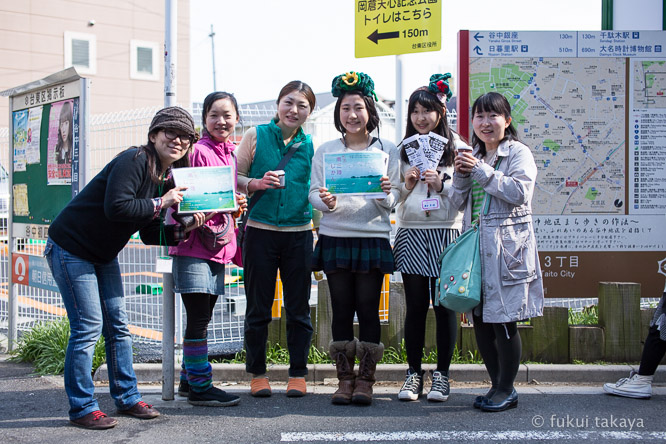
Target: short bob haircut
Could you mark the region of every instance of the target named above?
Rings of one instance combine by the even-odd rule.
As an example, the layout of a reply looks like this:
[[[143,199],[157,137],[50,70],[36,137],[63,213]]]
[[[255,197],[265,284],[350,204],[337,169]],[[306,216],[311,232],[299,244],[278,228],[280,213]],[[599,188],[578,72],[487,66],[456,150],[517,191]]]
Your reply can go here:
[[[475,113],[484,112],[494,112],[503,115],[506,120],[511,119],[511,108],[509,102],[502,94],[495,92],[489,92],[477,98],[473,104],[471,114],[473,120]],[[500,143],[506,140],[513,140],[520,141],[517,131],[511,122],[505,131],[505,136]],[[479,146],[481,155],[486,155],[486,147],[484,142],[473,132],[471,141],[473,146]]]
[[[364,96],[361,90],[353,90],[349,91],[346,91],[338,97],[334,111],[334,121],[335,127],[343,136],[346,132],[340,118],[340,113],[342,100],[347,96],[353,94],[357,95],[363,99],[369,116],[368,122],[366,126],[368,133],[372,133],[379,126],[380,120],[374,99],[372,97]]]

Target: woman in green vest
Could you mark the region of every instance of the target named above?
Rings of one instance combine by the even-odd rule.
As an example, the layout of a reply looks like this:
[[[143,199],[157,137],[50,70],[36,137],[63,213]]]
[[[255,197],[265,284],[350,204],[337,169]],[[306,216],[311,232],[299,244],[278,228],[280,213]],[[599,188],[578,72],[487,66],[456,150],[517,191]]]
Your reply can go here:
[[[310,136],[304,133],[302,126],[315,107],[315,95],[307,84],[294,80],[283,87],[277,99],[278,112],[272,122],[248,129],[237,150],[239,190],[249,196],[249,212],[243,247],[244,274],[247,303],[245,322],[246,371],[252,375],[251,394],[257,397],[266,397],[272,395],[266,372],[266,347],[269,324],[272,318],[271,310],[275,292],[276,276],[279,269],[283,286],[284,302],[287,318],[286,332],[290,363],[287,396],[298,397],[306,394],[307,359],[313,330],[310,318],[311,259],[313,244],[311,222],[312,210],[308,200],[311,165],[314,150]],[[286,164],[282,161],[285,156],[290,156]]]

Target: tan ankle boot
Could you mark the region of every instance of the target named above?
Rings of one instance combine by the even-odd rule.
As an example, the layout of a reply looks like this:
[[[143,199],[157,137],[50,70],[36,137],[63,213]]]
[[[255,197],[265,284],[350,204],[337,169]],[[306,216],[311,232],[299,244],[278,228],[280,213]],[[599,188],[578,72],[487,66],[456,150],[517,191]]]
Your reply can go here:
[[[336,368],[338,380],[339,380],[338,390],[334,393],[331,400],[333,404],[338,404],[345,405],[350,404],[355,383],[355,376],[354,369],[356,350],[356,338],[352,341],[332,341],[329,345],[329,352]]]
[[[384,346],[381,342],[380,344],[359,341],[357,344],[356,354],[360,361],[358,374],[354,390],[352,396],[352,402],[356,404],[369,405],[372,401],[372,396],[373,392],[372,387],[375,382],[375,374],[377,362],[383,357]]]

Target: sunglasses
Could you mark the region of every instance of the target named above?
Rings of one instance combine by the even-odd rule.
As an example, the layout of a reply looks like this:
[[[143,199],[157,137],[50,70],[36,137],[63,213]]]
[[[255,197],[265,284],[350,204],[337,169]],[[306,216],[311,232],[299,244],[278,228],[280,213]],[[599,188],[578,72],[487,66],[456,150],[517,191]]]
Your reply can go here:
[[[166,138],[173,141],[177,138],[179,138],[182,144],[183,143],[187,142],[186,143],[190,144],[194,141],[194,136],[189,135],[185,134],[180,134],[172,130],[167,129],[163,129],[164,134]]]

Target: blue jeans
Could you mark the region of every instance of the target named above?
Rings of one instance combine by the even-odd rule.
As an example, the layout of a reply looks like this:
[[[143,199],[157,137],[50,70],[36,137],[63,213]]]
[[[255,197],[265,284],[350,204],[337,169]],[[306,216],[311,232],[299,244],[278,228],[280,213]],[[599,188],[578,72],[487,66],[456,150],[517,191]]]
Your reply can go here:
[[[92,364],[94,348],[100,334],[104,334],[109,378],[109,390],[119,411],[129,409],[141,400],[133,367],[132,339],[128,327],[120,269],[117,258],[107,263],[97,264],[87,261],[68,252],[49,239],[46,246],[44,254],[61,294],[67,313],[70,325],[70,336],[65,359],[64,382],[70,405],[69,415],[72,420],[80,418],[100,408],[94,396],[94,386],[92,378]]]

